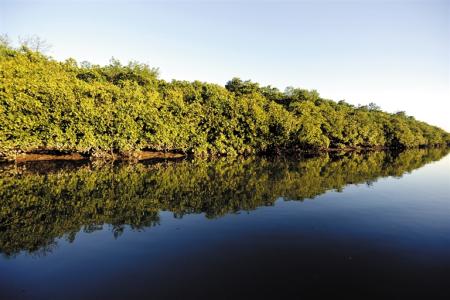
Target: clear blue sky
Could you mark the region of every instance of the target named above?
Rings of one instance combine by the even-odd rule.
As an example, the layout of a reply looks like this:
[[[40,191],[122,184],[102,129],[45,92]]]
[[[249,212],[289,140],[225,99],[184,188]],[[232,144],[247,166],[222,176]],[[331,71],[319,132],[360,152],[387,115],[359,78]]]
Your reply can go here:
[[[19,36],[37,35],[47,40],[52,46],[49,54],[60,60],[70,57],[95,63],[106,64],[112,56],[123,61],[137,60],[159,68],[163,79],[199,80],[223,84],[234,76],[259,82],[264,85],[270,84],[283,89],[287,86],[317,89],[323,97],[339,100],[344,99],[353,104],[375,102],[387,111],[405,110],[409,114],[450,131],[450,1],[427,0],[419,1],[399,0],[383,1],[185,1],[11,1],[0,0],[0,31],[15,39]]]

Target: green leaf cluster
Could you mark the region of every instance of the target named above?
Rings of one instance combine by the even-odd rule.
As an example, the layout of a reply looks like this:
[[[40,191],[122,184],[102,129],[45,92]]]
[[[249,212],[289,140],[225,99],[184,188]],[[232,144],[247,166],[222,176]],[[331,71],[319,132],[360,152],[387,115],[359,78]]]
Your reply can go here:
[[[2,43],[0,49],[0,155],[10,157],[19,152],[50,150],[84,153],[88,155],[99,155],[112,152],[126,154],[145,149],[150,150],[175,151],[200,155],[211,154],[232,155],[293,150],[315,150],[331,148],[370,148],[379,147],[402,148],[443,145],[450,142],[450,135],[441,129],[416,120],[402,113],[390,114],[382,111],[374,104],[356,107],[342,101],[336,102],[321,98],[316,91],[293,88],[288,88],[283,92],[270,86],[261,87],[256,83],[235,78],[229,81],[225,86],[201,82],[174,81],[168,82],[158,78],[158,70],[136,62],[125,65],[114,59],[106,66],[93,65],[85,62],[79,63],[72,59],[60,62],[25,47],[16,50]]]

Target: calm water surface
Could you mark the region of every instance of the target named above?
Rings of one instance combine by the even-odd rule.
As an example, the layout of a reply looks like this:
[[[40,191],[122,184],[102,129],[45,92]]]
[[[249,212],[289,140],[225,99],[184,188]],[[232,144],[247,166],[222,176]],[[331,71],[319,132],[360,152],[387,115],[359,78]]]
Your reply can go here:
[[[324,156],[296,159],[230,159],[206,161],[202,160],[135,164],[99,165],[84,163],[40,163],[0,166],[0,299],[170,299],[301,298],[305,296],[332,296],[361,297],[449,299],[450,291],[450,157],[447,150],[432,149],[390,153],[385,152]]]

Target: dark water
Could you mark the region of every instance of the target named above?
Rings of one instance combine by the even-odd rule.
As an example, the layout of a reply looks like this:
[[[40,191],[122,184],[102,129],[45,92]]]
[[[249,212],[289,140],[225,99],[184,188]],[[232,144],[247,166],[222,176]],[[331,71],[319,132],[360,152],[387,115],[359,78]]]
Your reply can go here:
[[[0,166],[0,299],[171,299],[300,298],[310,296],[380,297],[384,299],[424,298],[429,299],[450,299],[450,157],[447,150],[432,149],[390,153],[383,152],[324,156],[298,159],[274,158],[270,159],[202,160],[138,164],[96,165],[85,163],[40,163]]]

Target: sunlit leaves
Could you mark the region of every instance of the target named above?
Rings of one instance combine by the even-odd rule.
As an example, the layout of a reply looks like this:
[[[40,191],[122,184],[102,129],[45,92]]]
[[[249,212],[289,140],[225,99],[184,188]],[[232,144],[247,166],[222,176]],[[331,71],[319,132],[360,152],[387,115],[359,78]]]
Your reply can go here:
[[[316,150],[330,148],[363,148],[384,147],[401,148],[450,144],[450,135],[442,130],[409,117],[403,112],[388,114],[372,103],[367,106],[355,107],[342,101],[337,103],[320,97],[317,91],[289,87],[283,92],[271,86],[263,87],[256,83],[234,78],[224,86],[200,82],[175,81],[169,82],[157,78],[158,70],[136,62],[123,65],[113,58],[108,66],[99,66],[84,62],[78,64],[74,59],[58,62],[26,47],[14,49],[3,41],[0,45],[0,156],[13,156],[19,151],[31,151],[41,149],[63,151],[75,151],[98,156],[104,153],[131,153],[142,149],[185,152],[200,155],[233,155],[272,151],[277,152],[288,150]]]

